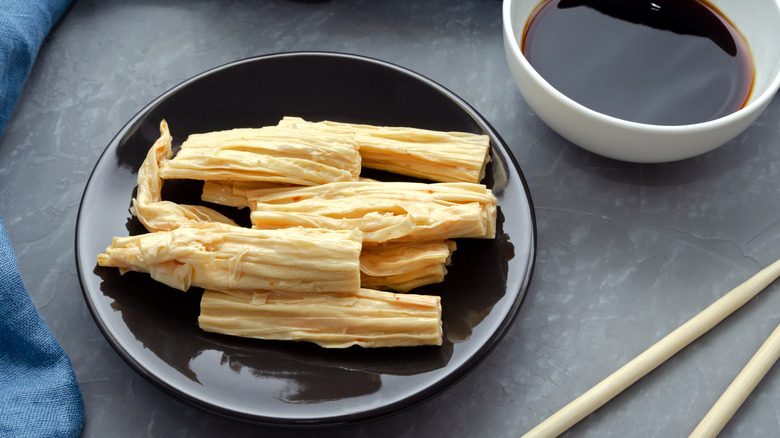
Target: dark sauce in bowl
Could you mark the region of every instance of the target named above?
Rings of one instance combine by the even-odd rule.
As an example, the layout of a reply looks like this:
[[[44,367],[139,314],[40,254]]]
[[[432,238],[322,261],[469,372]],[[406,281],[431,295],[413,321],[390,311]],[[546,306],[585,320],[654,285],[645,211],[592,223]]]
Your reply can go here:
[[[527,23],[521,39],[523,54],[538,73],[551,85],[566,96],[595,111],[625,120],[656,125],[683,125],[710,121],[737,111],[747,103],[753,83],[754,68],[748,46],[741,34],[718,10],[703,1],[691,0],[545,0],[538,7]]]

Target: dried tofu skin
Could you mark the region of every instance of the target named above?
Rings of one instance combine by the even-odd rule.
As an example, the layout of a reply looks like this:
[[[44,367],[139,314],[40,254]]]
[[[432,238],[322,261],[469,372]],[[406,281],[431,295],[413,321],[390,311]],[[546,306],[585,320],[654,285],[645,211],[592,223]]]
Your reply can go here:
[[[449,240],[441,241],[405,242],[393,242],[378,244],[364,244],[360,255],[361,271],[369,275],[378,276],[394,275],[417,271],[422,267],[432,264],[438,264],[446,266],[450,264],[452,254],[457,248],[456,242]]]
[[[132,201],[131,213],[151,232],[172,230],[186,224],[208,222],[217,222],[234,225],[233,221],[220,213],[207,207],[194,205],[184,205],[162,200],[161,196],[163,181],[160,175],[160,167],[172,157],[171,145],[173,141],[167,124],[164,119],[160,125],[161,135],[148,152],[138,172],[136,197]]]
[[[443,240],[457,238],[495,238],[496,197],[484,185],[465,183],[350,182],[299,188],[265,189],[248,192],[253,227],[260,229],[273,229],[297,226],[332,229],[359,229],[363,234],[364,242]]]
[[[359,258],[362,244],[360,233],[356,231],[338,231],[310,229],[259,230],[214,223],[182,225],[178,229],[125,237],[115,237],[105,253],[98,256],[98,265],[118,268],[123,272],[128,270],[149,273],[154,279],[171,287],[186,291],[190,286],[219,289],[273,289],[302,292],[329,291],[353,291],[359,289],[360,275]]]
[[[434,345],[442,345],[442,330],[440,297],[408,294],[398,294],[367,289],[360,289],[353,292],[331,292],[303,293],[257,290],[231,290],[227,291],[205,290],[201,300],[201,311],[198,321],[200,328],[206,331],[236,336],[272,340],[308,341],[327,348],[345,348],[355,345],[363,347],[388,347]]]
[[[245,208],[249,206],[247,195],[247,191],[268,188],[273,188],[286,187],[283,185],[266,182],[242,181],[205,181],[203,187],[201,196],[201,200],[217,204],[239,208]]]
[[[451,262],[451,256],[457,247],[455,241],[448,241],[400,242],[392,242],[381,244],[363,244],[360,260],[361,270],[361,286],[365,288],[384,290],[394,290],[400,292],[407,292],[415,288],[444,281],[447,269]]]
[[[441,297],[404,293],[418,287],[443,281],[456,246],[453,238],[495,238],[497,199],[486,186],[480,185],[489,157],[489,138],[483,135],[327,122],[312,123],[287,116],[276,126],[230,130],[190,135],[174,157],[170,132],[165,121],[160,124],[161,137],[154,143],[138,173],[138,188],[131,210],[151,233],[117,238],[98,258],[98,265],[150,274],[153,279],[177,289],[204,288],[199,325],[205,331],[252,338],[312,342],[327,348],[442,345]],[[253,228],[237,227],[232,220],[207,207],[162,201],[163,179],[203,180],[202,201],[240,208],[249,207]],[[372,181],[359,176],[362,166],[443,182],[433,184]]]
[[[406,293],[414,289],[424,286],[443,282],[445,278],[447,271],[446,267],[439,265],[431,265],[419,271],[387,276],[370,276],[361,272],[361,286],[367,288],[379,290],[394,291],[401,293]]]
[[[236,225],[233,220],[216,211],[203,206],[178,204],[170,201],[164,201],[148,204],[133,201],[132,214],[136,216],[146,228],[149,232],[166,231],[170,231],[187,224],[215,222],[231,225]]]
[[[363,167],[375,169],[441,182],[462,182],[479,183],[483,179],[487,164],[490,160],[489,149],[490,141],[487,135],[459,132],[448,132],[405,127],[392,127],[344,123],[331,121],[309,122],[297,117],[285,117],[279,122],[280,126],[304,130],[315,130],[330,134],[353,135],[359,146]]]
[[[335,136],[325,137],[315,132],[272,126],[258,128],[243,128],[190,135],[173,158],[165,162],[161,169],[161,176],[166,179],[180,179],[242,181],[259,181],[308,186],[337,181],[356,181],[361,171],[361,160],[355,140],[346,136]]]
[[[212,203],[239,208],[244,208],[248,207],[248,201],[245,196],[241,196],[241,194],[234,191],[234,183],[227,181],[205,181],[202,188],[201,200]]]
[[[205,181],[202,189],[201,200],[212,203],[222,205],[239,208],[239,209],[248,207],[249,203],[247,196],[248,192],[260,189],[290,187],[287,185],[266,182],[246,181]],[[360,176],[357,181],[366,181],[377,182],[376,180]]]
[[[166,121],[162,120],[159,127],[160,135],[148,152],[138,171],[136,201],[142,203],[149,204],[161,201],[161,195],[163,183],[160,173],[160,166],[166,161],[172,158],[172,137]]]

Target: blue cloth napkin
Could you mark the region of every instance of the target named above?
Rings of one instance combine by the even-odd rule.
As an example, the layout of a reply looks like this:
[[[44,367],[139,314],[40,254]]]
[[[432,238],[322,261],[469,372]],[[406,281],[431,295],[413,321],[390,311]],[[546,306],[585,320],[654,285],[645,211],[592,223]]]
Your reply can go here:
[[[0,217],[0,437],[71,437],[80,435],[84,419],[83,399],[69,359],[37,311],[22,281],[11,245]],[[42,43],[46,36],[68,6],[71,0],[0,0],[0,135],[4,130]]]
[[[37,312],[23,284],[7,234],[0,217],[0,437],[59,437],[78,436],[81,430],[84,414],[82,397],[69,359]]]
[[[59,19],[67,8],[71,0],[0,0],[0,133],[1,135],[11,115],[41,45],[53,26]]]

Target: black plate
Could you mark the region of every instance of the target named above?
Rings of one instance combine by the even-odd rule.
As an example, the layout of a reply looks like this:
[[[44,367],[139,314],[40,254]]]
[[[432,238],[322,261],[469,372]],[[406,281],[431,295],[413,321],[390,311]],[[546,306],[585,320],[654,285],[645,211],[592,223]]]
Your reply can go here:
[[[238,61],[198,75],[160,96],[132,119],[110,143],[98,161],[83,194],[76,226],[76,260],[84,297],[97,324],[113,348],[135,370],[156,385],[197,406],[235,418],[269,424],[302,425],[342,424],[378,418],[411,406],[443,391],[475,367],[500,340],[514,320],[530,281],[535,253],[535,222],[527,185],[510,151],[488,122],[460,98],[427,78],[386,62],[345,54],[309,52],[276,54]],[[97,267],[96,258],[111,243],[112,237],[145,232],[128,210],[136,185],[136,171],[159,133],[159,120],[167,119],[176,145],[192,133],[273,124],[287,114],[315,121],[327,119],[340,121],[486,133],[492,140],[492,161],[485,181],[494,191],[499,201],[498,236],[495,240],[460,240],[446,282],[416,290],[417,293],[441,294],[446,341],[442,347],[327,350],[310,344],[243,339],[202,332],[197,325],[200,289],[182,293],[155,282],[144,274],[118,275],[118,270]],[[197,203],[199,185],[194,187],[167,183],[163,198]]]

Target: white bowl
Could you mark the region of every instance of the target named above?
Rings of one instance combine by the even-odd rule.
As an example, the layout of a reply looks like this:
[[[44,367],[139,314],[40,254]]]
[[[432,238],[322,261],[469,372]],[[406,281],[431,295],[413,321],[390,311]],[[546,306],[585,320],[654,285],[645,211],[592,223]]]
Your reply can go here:
[[[576,145],[603,156],[626,161],[650,163],[674,161],[692,157],[712,150],[730,141],[748,127],[767,106],[780,86],[780,0],[710,0],[711,4],[721,11],[743,35],[749,46],[755,68],[754,84],[747,104],[738,111],[711,121],[693,124],[673,126],[645,124],[620,119],[594,111],[572,100],[554,88],[536,72],[521,52],[521,36],[528,19],[542,0],[503,0],[503,26],[505,50],[510,69],[524,99],[542,120],[559,134]]]

